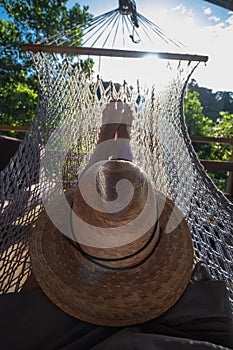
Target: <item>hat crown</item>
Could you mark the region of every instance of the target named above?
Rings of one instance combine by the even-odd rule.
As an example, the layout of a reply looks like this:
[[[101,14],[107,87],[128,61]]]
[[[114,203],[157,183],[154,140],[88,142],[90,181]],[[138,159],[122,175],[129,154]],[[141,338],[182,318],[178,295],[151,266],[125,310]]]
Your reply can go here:
[[[74,241],[78,241],[79,229],[79,222],[74,219],[77,217],[93,227],[93,246],[78,244],[81,251],[89,258],[95,261],[101,261],[106,267],[119,268],[127,268],[138,265],[147,258],[154,249],[159,237],[159,226],[156,221],[156,203],[150,199],[150,205],[148,205],[148,198],[151,187],[150,183],[146,175],[141,169],[131,162],[120,160],[110,160],[99,163],[95,176],[95,183],[92,182],[93,178],[91,168],[83,182],[84,192],[95,193],[98,198],[93,202],[102,205],[102,210],[98,210],[89,205],[82,194],[81,186],[78,186],[74,196],[72,221],[74,237]],[[103,229],[109,231],[108,242],[108,248],[102,246],[96,242],[100,236]],[[146,205],[149,211],[148,215],[144,220],[145,212],[137,225],[134,225],[133,230],[127,226],[143,214],[142,212]],[[118,184],[123,180],[125,181],[123,188],[123,198],[119,196],[117,189]],[[112,202],[116,202],[115,211],[108,211],[107,208]],[[117,203],[121,207],[121,200],[126,199],[126,204],[123,209],[117,210]],[[113,242],[117,234],[119,237],[117,247]],[[153,216],[152,224],[148,225],[147,219]],[[124,244],[126,236],[130,237],[128,238],[129,244]],[[132,197],[129,189],[133,189]],[[124,228],[122,233],[118,230]]]

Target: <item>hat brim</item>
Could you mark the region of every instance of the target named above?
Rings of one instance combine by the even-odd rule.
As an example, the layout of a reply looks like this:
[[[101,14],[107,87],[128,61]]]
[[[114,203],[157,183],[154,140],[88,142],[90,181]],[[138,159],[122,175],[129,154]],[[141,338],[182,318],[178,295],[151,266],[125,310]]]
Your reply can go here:
[[[157,317],[173,306],[183,293],[189,281],[193,267],[193,250],[191,234],[184,218],[172,233],[166,233],[165,228],[174,206],[173,202],[167,198],[163,211],[159,219],[159,224],[162,230],[161,239],[153,254],[141,265],[133,269],[120,271],[113,271],[101,267],[86,259],[58,230],[50,220],[45,211],[40,215],[30,239],[29,246],[33,272],[38,283],[49,299],[65,312],[74,317],[93,324],[105,326],[128,326],[142,323]],[[75,191],[70,191],[67,196],[67,200],[71,205]]]

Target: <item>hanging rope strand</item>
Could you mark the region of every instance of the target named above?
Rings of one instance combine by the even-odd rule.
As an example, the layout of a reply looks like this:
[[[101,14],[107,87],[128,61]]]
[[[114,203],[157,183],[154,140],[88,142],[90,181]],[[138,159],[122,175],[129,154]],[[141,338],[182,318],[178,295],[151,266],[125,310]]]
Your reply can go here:
[[[123,35],[122,39],[123,43],[123,47],[125,48],[125,24],[126,20],[125,22],[125,16],[120,17],[122,18],[122,27]]]
[[[113,13],[112,13],[108,19],[107,19],[97,27],[94,33],[92,33],[92,35],[83,42],[83,45],[86,45],[88,42],[88,45],[92,47],[93,46],[97,43],[104,34],[106,34],[106,31],[109,31],[110,24],[112,23],[119,13],[115,12]],[[94,40],[91,42],[92,38]]]
[[[98,21],[94,21],[85,29],[84,30],[83,34],[85,37],[94,30],[94,34],[95,33],[102,27],[101,24],[108,22],[111,18],[117,11],[115,10],[113,11],[111,11],[103,15],[99,16]],[[91,35],[93,35],[92,33]]]
[[[139,16],[138,18],[138,22],[139,20],[140,27],[145,35],[149,40],[152,45],[153,43],[153,41],[151,37],[148,33],[148,32],[147,28],[148,29],[145,23],[144,24],[144,20],[143,22]]]
[[[95,40],[91,45],[92,46],[93,46],[99,41],[102,36],[106,34],[106,29],[110,30],[109,29],[110,25],[118,15],[117,11],[112,17],[111,20],[108,21],[108,23],[105,23],[105,26],[102,26],[102,30],[98,36]],[[113,26],[114,27],[112,24],[110,31],[113,30]]]
[[[144,26],[144,27],[147,32],[151,32],[151,31],[153,32],[165,42],[168,44],[169,44],[169,40],[165,35],[163,31],[157,26],[154,27],[150,25],[150,23],[145,20],[139,15],[138,18],[141,25]]]
[[[163,40],[168,43],[170,42],[174,44],[176,47],[185,46],[180,42],[176,41],[168,37],[165,33],[160,27],[156,25],[148,19],[142,15],[140,14],[138,14],[138,16],[143,22],[148,24],[149,28],[154,32]]]
[[[87,34],[89,30],[88,30],[90,27],[90,30],[94,29],[97,24],[98,26],[98,23],[100,23],[102,19],[105,19],[109,17],[114,13],[118,11],[119,10],[115,9],[110,11],[109,11],[103,14],[97,16],[88,21],[85,25],[84,32]]]
[[[111,12],[113,13],[109,14],[107,18],[106,17],[97,24],[99,25],[94,26],[86,33],[84,33],[84,36],[85,40],[83,41],[83,45],[85,45],[90,42],[89,46],[93,46],[94,45],[93,41],[92,44],[91,41],[98,33],[99,32],[101,33],[98,35],[97,40],[98,40],[99,36],[100,38],[102,34],[108,27],[110,22],[114,19],[117,14],[117,12]],[[103,31],[101,32],[100,32],[101,30]],[[89,35],[89,36],[87,35],[88,33]],[[96,41],[96,40],[94,41],[95,43]]]
[[[116,28],[113,38],[112,44],[112,48],[116,47],[115,46],[117,36],[118,30],[120,26],[121,17],[119,13],[118,19],[117,17],[118,22],[116,26]]]
[[[111,28],[102,46],[102,48],[106,45],[108,40],[110,36],[113,32],[114,31],[114,27],[116,28],[114,36],[114,38],[116,37],[119,26],[115,24],[120,21],[120,16],[118,13],[115,19],[114,23],[113,23]],[[113,48],[114,46],[114,41],[112,46]]]

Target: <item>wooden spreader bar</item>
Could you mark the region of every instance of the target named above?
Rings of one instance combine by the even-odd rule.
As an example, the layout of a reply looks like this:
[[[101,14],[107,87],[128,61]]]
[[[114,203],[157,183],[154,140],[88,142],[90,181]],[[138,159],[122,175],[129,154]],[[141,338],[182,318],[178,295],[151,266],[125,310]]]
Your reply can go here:
[[[111,49],[101,48],[85,47],[65,46],[34,44],[25,44],[21,46],[23,51],[36,52],[56,53],[74,55],[80,55],[103,56],[133,58],[142,58],[148,56],[154,56],[161,59],[176,60],[196,61],[203,62],[208,62],[208,56],[188,54],[181,54],[164,52],[144,51],[137,51],[125,50]]]

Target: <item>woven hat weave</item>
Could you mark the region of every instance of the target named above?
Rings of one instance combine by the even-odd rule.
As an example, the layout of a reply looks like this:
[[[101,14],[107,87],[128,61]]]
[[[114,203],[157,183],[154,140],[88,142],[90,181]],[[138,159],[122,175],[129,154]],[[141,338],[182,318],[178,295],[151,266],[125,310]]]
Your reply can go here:
[[[173,306],[183,293],[189,281],[193,267],[193,251],[191,235],[184,219],[178,221],[172,232],[165,231],[171,214],[179,216],[179,211],[171,200],[167,198],[157,220],[156,215],[159,208],[151,206],[150,211],[155,217],[154,225],[145,231],[146,221],[135,227],[135,235],[131,232],[128,236],[128,241],[123,239],[118,246],[110,241],[110,245],[106,247],[98,246],[93,237],[93,245],[85,245],[78,241],[80,230],[75,220],[75,214],[89,225],[97,227],[99,231],[109,230],[109,236],[115,237],[112,233],[113,227],[117,230],[133,221],[143,213],[143,208],[147,202],[150,184],[145,173],[131,162],[119,160],[101,161],[96,180],[97,193],[108,203],[115,200],[117,196],[115,188],[118,181],[127,178],[133,186],[134,192],[131,201],[124,208],[117,212],[112,211],[102,212],[92,208],[87,204],[80,191],[80,187],[67,191],[66,198],[72,208],[70,220],[74,235],[72,240],[60,232],[50,219],[45,210],[39,217],[30,240],[30,254],[34,274],[40,286],[50,299],[61,309],[72,316],[87,322],[105,326],[127,326],[142,323],[157,317]],[[161,195],[156,192],[156,198]]]

